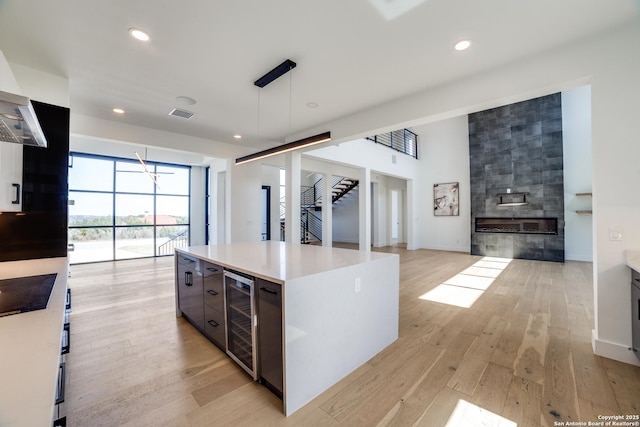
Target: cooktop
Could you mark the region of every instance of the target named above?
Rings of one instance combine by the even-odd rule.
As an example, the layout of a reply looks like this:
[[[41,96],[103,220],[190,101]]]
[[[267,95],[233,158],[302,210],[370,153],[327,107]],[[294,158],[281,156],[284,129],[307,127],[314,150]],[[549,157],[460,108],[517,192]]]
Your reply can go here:
[[[57,273],[23,277],[0,280],[0,317],[43,309],[47,307],[48,303],[57,275]]]

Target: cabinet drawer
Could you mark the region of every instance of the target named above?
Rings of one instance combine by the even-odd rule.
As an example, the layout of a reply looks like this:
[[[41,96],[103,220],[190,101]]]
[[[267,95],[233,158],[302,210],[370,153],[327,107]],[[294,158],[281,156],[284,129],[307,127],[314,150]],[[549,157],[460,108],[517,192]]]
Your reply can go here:
[[[208,305],[222,313],[223,310],[223,298],[222,283],[210,282],[205,281],[204,296],[204,302]]]
[[[223,268],[219,266],[207,262],[203,262],[202,267],[202,271],[204,282],[204,302],[220,312],[223,312]]]
[[[631,271],[632,273],[632,283],[636,284],[635,285],[640,287],[640,272],[637,271],[632,269]]]
[[[177,260],[179,264],[192,266],[191,265],[195,266],[196,262],[195,258],[190,257],[182,254],[177,254]]]
[[[208,337],[222,349],[226,349],[224,318],[222,312],[217,310],[209,305],[205,304],[205,332]]]

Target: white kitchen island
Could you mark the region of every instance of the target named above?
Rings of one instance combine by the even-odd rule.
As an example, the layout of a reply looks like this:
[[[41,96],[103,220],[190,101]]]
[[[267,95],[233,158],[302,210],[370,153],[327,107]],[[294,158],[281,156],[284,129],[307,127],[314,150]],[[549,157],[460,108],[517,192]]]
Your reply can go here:
[[[371,358],[398,338],[399,292],[399,256],[395,254],[378,253],[295,244],[272,241],[189,247],[177,249],[178,253],[186,254],[244,274],[280,284],[282,288],[283,400],[285,414],[290,415]]]

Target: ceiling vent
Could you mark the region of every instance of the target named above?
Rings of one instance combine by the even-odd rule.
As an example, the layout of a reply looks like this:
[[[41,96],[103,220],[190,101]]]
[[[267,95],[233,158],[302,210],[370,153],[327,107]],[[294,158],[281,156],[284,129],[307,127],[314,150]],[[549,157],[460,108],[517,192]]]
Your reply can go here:
[[[189,119],[194,116],[195,113],[183,109],[175,108],[169,113],[169,115],[178,117],[186,119]]]

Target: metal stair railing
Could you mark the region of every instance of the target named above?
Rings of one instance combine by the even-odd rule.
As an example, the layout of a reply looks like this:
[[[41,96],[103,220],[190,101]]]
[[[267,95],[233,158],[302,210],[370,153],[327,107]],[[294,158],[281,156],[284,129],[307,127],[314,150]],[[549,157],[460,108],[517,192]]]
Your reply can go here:
[[[300,237],[301,243],[305,244],[322,241],[322,219],[312,212],[321,210],[322,206],[322,187],[323,183],[321,178],[311,186],[301,186],[300,204],[301,206]],[[336,202],[358,186],[359,181],[350,178],[338,176],[332,176],[331,180],[332,188],[332,203]],[[280,237],[283,242],[285,238],[285,214],[286,212],[284,196],[280,201]]]
[[[365,138],[367,139],[413,157],[418,159],[418,149],[417,151],[418,136],[410,130],[405,128],[382,134],[381,134]]]
[[[188,230],[183,230],[166,242],[158,246],[157,251],[157,255],[167,255],[172,254],[177,247],[182,247],[188,245]]]

